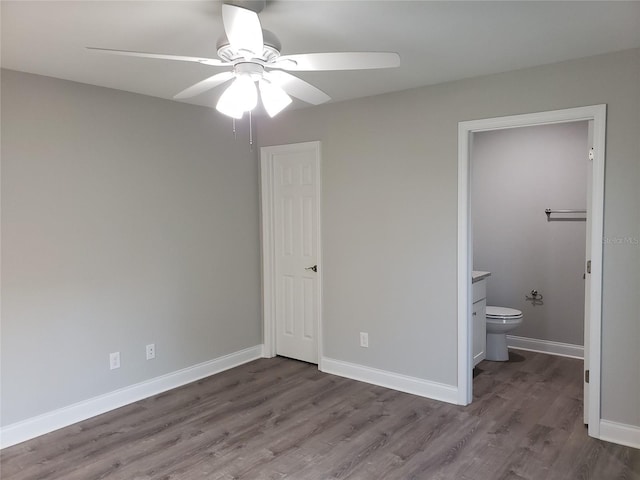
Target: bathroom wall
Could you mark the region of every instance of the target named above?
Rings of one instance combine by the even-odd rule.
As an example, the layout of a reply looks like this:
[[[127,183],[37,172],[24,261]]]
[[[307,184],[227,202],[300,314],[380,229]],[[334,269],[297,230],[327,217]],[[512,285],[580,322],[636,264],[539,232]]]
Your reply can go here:
[[[584,274],[586,222],[575,219],[585,215],[555,215],[550,218],[571,217],[548,222],[544,209],[586,209],[588,158],[588,122],[575,123],[520,128],[480,133],[474,136],[472,160],[471,198],[473,225],[474,269],[493,272],[487,283],[487,304],[512,307],[524,311],[524,322],[512,335],[583,346],[584,318]],[[543,295],[542,306],[524,299],[533,288]]]

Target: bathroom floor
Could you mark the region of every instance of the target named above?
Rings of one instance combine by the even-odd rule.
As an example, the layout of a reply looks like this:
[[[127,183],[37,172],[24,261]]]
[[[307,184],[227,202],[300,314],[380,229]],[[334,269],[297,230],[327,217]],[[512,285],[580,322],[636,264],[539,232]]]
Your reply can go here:
[[[232,480],[284,479],[299,480],[357,479],[489,480],[640,480],[640,451],[589,438],[582,422],[582,361],[527,352],[512,353],[511,362],[481,362],[474,383],[475,402],[465,408],[319,372],[316,366],[283,358],[261,359],[171,391],[141,401],[1,451],[2,480],[51,479],[78,480],[108,479],[113,480]]]

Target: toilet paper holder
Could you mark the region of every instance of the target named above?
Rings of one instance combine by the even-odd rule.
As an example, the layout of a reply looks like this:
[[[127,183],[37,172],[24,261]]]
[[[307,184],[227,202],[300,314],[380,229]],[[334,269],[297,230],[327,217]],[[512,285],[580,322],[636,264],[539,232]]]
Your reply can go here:
[[[538,292],[538,291],[534,289],[530,291],[530,296],[526,295],[525,296],[526,300],[531,302],[533,306],[539,305],[543,305],[544,304],[543,299],[543,295]]]

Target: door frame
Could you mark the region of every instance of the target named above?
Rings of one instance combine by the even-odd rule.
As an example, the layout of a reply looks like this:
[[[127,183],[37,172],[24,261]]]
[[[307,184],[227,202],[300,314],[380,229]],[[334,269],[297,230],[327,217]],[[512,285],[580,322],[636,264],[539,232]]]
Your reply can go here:
[[[606,104],[459,122],[458,129],[458,262],[457,270],[458,288],[457,346],[458,350],[458,404],[466,405],[472,402],[472,377],[473,361],[471,335],[471,302],[472,242],[470,227],[470,180],[471,142],[473,133],[521,127],[585,121],[593,121],[593,144],[594,152],[591,197],[591,230],[586,234],[591,236],[591,251],[586,253],[591,261],[591,286],[590,297],[585,303],[585,310],[588,314],[589,344],[588,368],[590,372],[588,417],[589,421],[588,430],[590,436],[598,438],[600,430],[601,340],[602,302],[602,275],[605,153],[606,127]]]
[[[323,351],[322,346],[322,286],[323,270],[322,266],[321,203],[321,141],[316,141],[261,147],[260,152],[260,173],[261,225],[262,271],[263,357],[268,358],[276,356],[276,324],[275,313],[276,301],[275,278],[275,263],[276,259],[274,223],[275,219],[274,190],[274,155],[295,152],[301,150],[313,150],[315,157],[316,224],[317,266],[317,275],[316,290],[317,302],[316,306],[318,354],[318,368],[322,370]]]

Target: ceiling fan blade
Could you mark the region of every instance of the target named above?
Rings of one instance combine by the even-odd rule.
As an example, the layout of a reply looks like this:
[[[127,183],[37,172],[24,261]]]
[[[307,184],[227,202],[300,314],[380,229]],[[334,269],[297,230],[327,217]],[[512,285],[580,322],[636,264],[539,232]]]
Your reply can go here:
[[[316,87],[301,79],[283,71],[276,70],[263,74],[267,79],[276,85],[280,87],[287,93],[292,96],[311,104],[316,105],[327,102],[331,99],[326,93]]]
[[[193,62],[214,66],[228,66],[232,64],[221,61],[222,60],[200,57],[182,56],[178,55],[162,54],[142,52],[99,48],[93,47],[85,47],[89,50],[104,53],[116,55],[137,57],[159,59]]]
[[[293,71],[313,71],[336,70],[349,70],[372,69],[391,68],[400,66],[400,57],[397,53],[389,52],[338,52],[336,53],[317,53],[288,55],[279,57],[270,67]]]
[[[191,86],[177,94],[172,98],[177,99],[182,99],[192,97],[202,93],[215,87],[233,78],[234,77],[234,73],[230,71],[219,73],[201,81]]]
[[[262,29],[257,13],[250,10],[233,5],[227,4],[222,4],[222,13],[224,28],[231,47],[246,58],[260,57],[263,53],[264,47]]]

